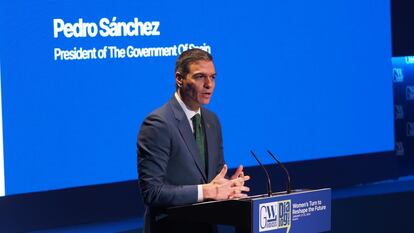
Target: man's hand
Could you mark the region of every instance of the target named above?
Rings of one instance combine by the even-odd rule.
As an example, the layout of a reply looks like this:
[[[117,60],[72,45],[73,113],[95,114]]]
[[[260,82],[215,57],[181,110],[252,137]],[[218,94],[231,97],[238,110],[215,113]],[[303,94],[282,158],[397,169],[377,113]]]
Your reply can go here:
[[[225,176],[227,172],[227,165],[224,165],[223,169],[220,172],[210,183],[203,185],[203,195],[205,200],[224,200],[242,198],[247,197],[247,194],[242,192],[248,192],[250,189],[246,186],[244,186],[245,181],[249,180],[250,178],[249,176],[245,176],[243,172],[243,167],[239,166],[235,173],[231,177],[231,179],[226,179]]]

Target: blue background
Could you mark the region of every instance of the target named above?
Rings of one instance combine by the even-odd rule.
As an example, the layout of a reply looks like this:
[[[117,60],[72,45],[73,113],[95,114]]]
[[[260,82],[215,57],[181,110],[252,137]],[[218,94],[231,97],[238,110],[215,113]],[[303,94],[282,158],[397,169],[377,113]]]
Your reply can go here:
[[[118,1],[42,1],[34,2],[18,1],[8,2],[2,7],[0,17],[2,32],[0,47],[1,58],[6,195],[136,179],[135,139],[141,122],[148,113],[168,100],[173,94],[175,57],[111,60],[53,61],[53,48],[71,49],[75,47],[101,47],[107,45],[145,47],[169,46],[180,43],[211,44],[217,72],[217,88],[209,108],[216,112],[222,121],[226,162],[232,167],[242,164],[256,165],[248,152],[251,148],[262,154],[268,148],[276,152],[283,161],[296,161],[394,150],[390,10],[388,1],[294,1],[255,1],[254,5],[250,3],[222,3],[218,1],[182,2],[145,1],[133,2],[122,0]],[[98,22],[100,18],[117,16],[118,21],[130,21],[136,16],[142,21],[156,20],[161,22],[159,37],[73,38],[53,38],[53,18],[60,18],[72,23],[81,18],[88,22]],[[261,156],[267,164],[271,161]]]

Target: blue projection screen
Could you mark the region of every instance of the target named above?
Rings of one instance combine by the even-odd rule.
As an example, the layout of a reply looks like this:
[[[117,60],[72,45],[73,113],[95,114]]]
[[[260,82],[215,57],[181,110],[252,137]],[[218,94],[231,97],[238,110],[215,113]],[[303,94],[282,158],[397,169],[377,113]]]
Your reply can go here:
[[[217,74],[217,84],[210,108],[220,117],[223,129],[225,157],[230,167],[256,165],[248,152],[252,149],[262,154],[267,149],[271,149],[284,161],[289,162],[393,150],[394,144],[393,125],[390,4],[388,0],[372,1],[368,0],[310,1],[305,0],[237,2],[217,1],[144,1],[110,0],[30,1],[14,0],[1,3],[0,15],[1,33],[1,83],[4,155],[4,179],[6,195],[115,182],[136,179],[136,137],[141,123],[147,114],[170,99],[175,88],[174,67],[177,55],[188,48],[199,47],[213,53]]]

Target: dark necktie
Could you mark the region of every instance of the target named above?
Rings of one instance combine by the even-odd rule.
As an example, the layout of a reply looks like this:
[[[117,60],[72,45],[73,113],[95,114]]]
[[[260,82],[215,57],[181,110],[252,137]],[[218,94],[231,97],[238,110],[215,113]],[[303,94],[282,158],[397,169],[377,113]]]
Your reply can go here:
[[[197,145],[200,153],[200,156],[202,163],[205,169],[205,150],[204,139],[204,135],[201,122],[201,116],[200,114],[196,114],[192,119],[194,131],[194,133]]]

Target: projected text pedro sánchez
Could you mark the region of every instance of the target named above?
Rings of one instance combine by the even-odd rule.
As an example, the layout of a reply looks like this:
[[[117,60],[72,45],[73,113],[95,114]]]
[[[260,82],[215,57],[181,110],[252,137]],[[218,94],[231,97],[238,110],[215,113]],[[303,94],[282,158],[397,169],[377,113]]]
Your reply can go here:
[[[159,27],[161,22],[157,21],[146,21],[140,22],[136,16],[133,21],[127,22],[117,22],[117,18],[113,17],[111,20],[107,18],[103,18],[99,20],[99,25],[93,22],[84,22],[82,18],[78,18],[78,22],[74,23],[65,23],[63,19],[53,19],[54,38],[58,38],[62,33],[64,37],[69,38],[96,37],[98,34],[102,37],[137,36],[159,36],[160,34]]]

